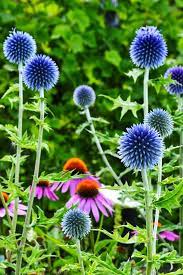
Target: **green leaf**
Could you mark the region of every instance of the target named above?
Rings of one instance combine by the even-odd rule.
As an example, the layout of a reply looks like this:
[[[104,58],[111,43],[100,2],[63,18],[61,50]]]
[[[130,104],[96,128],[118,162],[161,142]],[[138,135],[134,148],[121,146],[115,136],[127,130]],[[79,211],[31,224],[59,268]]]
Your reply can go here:
[[[82,32],[84,32],[86,29],[90,24],[90,22],[89,17],[88,17],[86,12],[85,12],[81,9],[72,9],[74,10],[70,10],[67,14],[67,18],[68,17],[72,25],[76,25],[75,24],[80,28],[78,29]]]
[[[9,87],[9,88],[4,94],[2,97],[2,99],[3,99],[9,95],[9,94],[17,92],[16,93],[19,91],[19,85],[17,84],[13,84],[13,85]]]
[[[134,83],[135,83],[139,76],[143,74],[144,71],[140,69],[136,69],[136,68],[131,70],[127,73],[125,73],[128,77],[132,77],[134,81]]]
[[[143,108],[143,106],[135,101],[133,102],[131,101],[131,97],[129,96],[125,102],[119,95],[116,99],[115,99],[109,96],[103,95],[99,95],[106,98],[113,102],[113,105],[111,109],[112,110],[119,108],[122,108],[120,120],[128,111],[131,111],[134,117],[137,117],[137,111],[138,111]]]
[[[110,51],[105,51],[105,58],[108,62],[117,67],[119,67],[120,64],[122,59],[121,58],[119,54],[116,50],[108,50]]]
[[[172,77],[170,75],[168,78],[164,78],[164,76],[161,76],[161,77],[154,79],[150,79],[148,83],[154,87],[157,93],[159,93],[161,89],[162,88],[167,85],[174,83],[176,82],[170,78]]]
[[[180,207],[180,198],[182,197],[183,193],[183,179],[179,184],[172,186],[175,188],[171,191],[167,190],[163,196],[158,200],[154,202],[154,206],[158,208],[162,208],[167,209],[171,214],[171,211],[172,209]]]
[[[73,52],[74,53],[82,52],[83,50],[83,41],[82,37],[78,34],[74,34],[72,35],[71,35],[69,40],[67,41],[69,45],[69,46]]]

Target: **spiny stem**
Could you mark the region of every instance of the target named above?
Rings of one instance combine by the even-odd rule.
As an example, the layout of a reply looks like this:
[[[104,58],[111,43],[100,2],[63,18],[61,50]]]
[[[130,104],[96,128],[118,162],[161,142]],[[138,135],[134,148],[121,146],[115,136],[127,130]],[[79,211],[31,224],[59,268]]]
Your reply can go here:
[[[39,173],[40,162],[41,154],[42,141],[43,133],[44,111],[44,90],[41,90],[40,93],[40,123],[38,137],[37,149],[36,154],[36,158],[34,172],[32,185],[29,197],[28,203],[28,207],[24,225],[20,244],[18,248],[17,254],[16,269],[15,275],[20,275],[21,269],[22,257],[24,252],[25,242],[26,244],[27,233],[29,228],[31,215],[34,198],[35,194],[36,186],[38,181]]]
[[[85,110],[85,112],[87,120],[89,123],[92,135],[93,135],[94,139],[95,142],[99,152],[103,160],[109,171],[115,180],[118,184],[118,185],[122,185],[122,183],[118,176],[117,175],[114,171],[109,162],[105,154],[98,138],[96,134],[95,128],[91,117],[90,112],[88,107],[86,107]]]
[[[77,250],[78,254],[78,258],[81,269],[81,274],[84,275],[85,275],[85,273],[83,261],[82,257],[80,244],[80,240],[77,239],[76,242]]]
[[[153,231],[153,227],[152,223],[153,221],[152,202],[151,196],[150,191],[151,193],[151,188],[149,183],[147,175],[147,171],[145,169],[141,171],[143,183],[144,183],[145,193],[145,198],[146,216],[146,222],[147,240],[147,252],[146,275],[152,275],[152,267],[153,261],[152,263],[153,258],[152,249],[153,240],[152,237]]]
[[[156,254],[156,244],[157,236],[157,232],[159,217],[160,210],[157,208],[156,207],[155,214],[155,218],[153,232],[153,255]],[[159,199],[161,195],[161,190],[162,190],[161,186],[162,176],[162,158],[161,158],[158,164],[158,179],[157,188],[156,199]]]
[[[18,186],[19,182],[20,168],[21,150],[21,146],[20,144],[22,137],[22,132],[23,114],[23,79],[22,75],[23,71],[23,65],[24,64],[20,63],[18,68],[19,72],[19,104],[18,123],[18,136],[19,142],[17,145],[16,157],[15,170],[15,186]],[[16,230],[18,206],[19,199],[17,196],[15,199],[14,211],[13,222],[12,220],[13,228],[13,232],[14,234]]]
[[[147,68],[145,69],[144,78],[144,88],[143,92],[144,100],[144,118],[148,113],[148,89],[149,73],[149,68]]]
[[[180,178],[183,178],[183,125],[181,125],[180,130],[180,147],[179,151],[180,159],[179,157],[180,169]],[[181,229],[179,243],[179,252],[182,257],[183,253],[183,206],[181,206],[179,212],[180,221]],[[178,108],[180,112],[183,112],[183,97],[181,94],[179,97]]]

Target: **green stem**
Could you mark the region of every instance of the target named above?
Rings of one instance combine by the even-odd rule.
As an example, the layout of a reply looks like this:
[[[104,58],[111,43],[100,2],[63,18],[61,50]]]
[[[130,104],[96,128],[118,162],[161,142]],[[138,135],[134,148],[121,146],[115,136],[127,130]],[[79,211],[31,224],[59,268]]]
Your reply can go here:
[[[147,171],[145,169],[141,171],[142,175],[142,177],[145,189],[145,198],[146,216],[146,222],[147,240],[147,262],[146,271],[146,275],[151,275],[152,273],[152,266],[153,262],[152,261],[153,259],[152,248],[153,241],[152,237],[153,231],[153,226],[152,224],[153,220],[152,205],[152,201],[150,191],[151,193],[151,188],[149,183],[147,175]]]
[[[29,197],[28,204],[27,212],[23,229],[23,231],[19,247],[18,248],[17,254],[16,269],[15,275],[19,275],[21,270],[22,257],[24,252],[25,242],[26,244],[27,233],[29,228],[31,215],[34,198],[35,194],[36,186],[38,181],[39,173],[40,162],[41,154],[42,141],[43,133],[44,111],[44,92],[42,89],[40,92],[40,124],[39,128],[38,139],[37,148],[35,165],[33,179],[32,185]]]
[[[81,251],[80,240],[77,239],[76,242],[77,250],[78,254],[78,258],[81,269],[81,274],[84,275],[85,275],[85,273],[83,261]]]
[[[118,176],[117,175],[114,171],[109,162],[105,154],[98,138],[96,134],[95,128],[91,117],[90,112],[88,107],[86,107],[85,110],[86,117],[88,122],[89,122],[92,135],[93,135],[94,139],[95,142],[99,152],[103,160],[103,161],[107,167],[109,171],[115,180],[118,184],[118,185],[122,185],[122,183]]]
[[[145,69],[144,78],[144,88],[143,92],[144,102],[144,118],[148,113],[148,89],[149,73],[149,68],[147,68]]]
[[[22,129],[23,117],[23,78],[22,73],[23,75],[23,65],[24,64],[20,63],[18,68],[19,72],[19,104],[18,123],[18,136],[19,142],[17,145],[16,157],[15,170],[15,186],[17,187],[19,183],[20,168],[21,150]],[[13,228],[13,232],[14,234],[16,230],[18,206],[19,199],[17,196],[15,199],[14,211],[13,222],[12,220]]]
[[[96,240],[95,245],[97,244],[100,239],[101,231],[100,230],[102,230],[103,223],[104,219],[104,215],[102,213],[99,226],[99,229]]]
[[[180,178],[183,178],[183,125],[181,125],[180,130],[180,147],[179,151],[180,157],[179,161],[180,165]],[[179,243],[179,252],[182,257],[183,253],[183,206],[181,206],[179,212],[180,221],[181,229]],[[180,95],[178,104],[178,108],[180,112],[183,112],[183,96]]]
[[[157,208],[156,207],[155,214],[155,218],[153,232],[153,255],[157,254],[156,253],[156,246],[157,236],[157,232],[159,217],[160,210]],[[162,158],[161,158],[158,164],[158,179],[157,188],[156,199],[159,199],[161,195],[162,187],[161,189],[162,173]]]

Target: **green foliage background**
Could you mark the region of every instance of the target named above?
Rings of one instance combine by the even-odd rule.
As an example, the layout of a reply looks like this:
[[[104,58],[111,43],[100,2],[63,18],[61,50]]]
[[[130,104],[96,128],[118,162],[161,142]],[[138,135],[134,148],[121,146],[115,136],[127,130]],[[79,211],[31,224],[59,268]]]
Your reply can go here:
[[[80,115],[77,107],[73,105],[72,96],[74,88],[83,83],[92,85],[98,95],[103,94],[116,98],[119,94],[125,100],[130,94],[133,101],[142,102],[142,78],[138,79],[135,86],[132,79],[124,74],[134,67],[129,57],[129,46],[137,29],[141,26],[150,25],[155,25],[161,30],[168,44],[169,54],[166,65],[151,73],[152,78],[160,77],[170,64],[181,64],[183,60],[183,21],[182,12],[183,4],[181,0],[173,1],[162,0],[158,1],[143,0],[119,1],[119,5],[115,8],[107,0],[103,6],[99,1],[82,1],[74,0],[68,1],[36,0],[30,1],[26,0],[18,1],[7,0],[0,2],[1,43],[0,64],[0,90],[1,96],[12,83],[16,82],[18,77],[16,67],[9,64],[3,56],[2,43],[11,29],[15,27],[19,30],[27,31],[36,39],[39,53],[44,53],[51,56],[59,66],[61,74],[57,87],[47,94],[48,104],[54,115],[49,115],[48,119],[53,129],[48,135],[49,154],[44,152],[40,168],[49,172],[59,170],[70,156],[79,156],[87,162],[92,172],[96,172],[103,165],[97,153],[95,146],[91,145],[89,133],[84,132],[79,136],[76,132],[77,127],[86,120]],[[120,109],[110,113],[111,102],[102,97],[98,97],[96,104],[92,111],[92,116],[101,116],[110,121],[110,124],[98,126],[98,130],[107,131],[112,137],[116,132],[120,134],[125,127],[130,125],[137,121],[130,112],[126,113],[122,121],[120,121]],[[175,100],[162,89],[158,95],[152,86],[150,90],[150,108],[160,106],[170,110],[176,108]],[[105,20],[105,14],[112,9],[116,12],[120,20],[120,25],[116,28],[110,27]],[[17,115],[16,108],[11,109],[7,107],[6,110],[1,109],[1,122],[10,123]],[[14,152],[14,148],[9,146],[2,133],[0,137],[1,147],[0,158],[8,151]],[[27,118],[23,127],[35,132],[33,124]],[[30,160],[26,167],[27,177],[32,173],[32,164]],[[114,160],[116,168],[120,172],[121,166],[118,160]],[[28,98],[34,94],[27,90],[24,97]],[[142,119],[142,113],[138,112],[139,118]]]
[[[128,111],[120,121],[121,107],[111,111],[112,102],[100,94],[114,98],[120,96],[124,101],[131,95],[131,100],[143,104],[143,76],[138,77],[136,83],[126,74],[134,68],[129,56],[129,47],[137,29],[142,26],[153,25],[160,29],[166,40],[169,52],[165,65],[156,70],[150,72],[150,78],[155,79],[163,75],[168,67],[177,64],[183,64],[183,1],[151,0],[119,0],[119,5],[115,7],[111,5],[111,1],[107,1],[102,5],[100,1],[62,0],[55,1],[51,0],[8,0],[0,2],[0,43],[1,47],[0,54],[0,98],[11,85],[18,82],[18,75],[17,68],[6,60],[3,54],[2,45],[9,32],[13,28],[29,32],[36,40],[38,48],[38,53],[44,53],[52,57],[60,68],[60,78],[56,87],[46,94],[48,107],[52,111],[48,113],[47,121],[53,129],[49,133],[45,132],[44,136],[49,148],[49,152],[43,151],[41,162],[41,171],[46,171],[46,174],[60,171],[68,158],[77,156],[86,161],[91,172],[98,173],[104,165],[95,147],[91,140],[90,133],[84,130],[79,135],[78,128],[85,122],[85,118],[74,104],[72,99],[73,91],[78,85],[85,84],[91,85],[96,90],[97,98],[95,106],[91,108],[92,117],[101,117],[108,121],[108,124],[95,122],[96,127],[99,132],[112,138],[104,139],[104,136],[100,136],[104,149],[109,149],[116,154],[118,137],[116,134],[120,135],[125,128],[144,119],[142,109],[137,112],[138,118]],[[162,86],[158,93],[154,87],[150,85],[149,94],[149,102],[150,108],[161,107],[174,114],[177,107],[176,99],[167,93]],[[17,124],[17,110],[18,104],[12,96],[0,101],[6,108],[0,108],[0,124]],[[30,156],[21,169],[21,180],[27,187],[31,183],[35,156],[35,151],[24,150],[24,154]],[[15,153],[15,147],[7,138],[4,132],[0,131],[0,159],[5,155]],[[24,131],[37,136],[37,129],[34,122],[28,118],[33,114],[25,110],[24,115]],[[120,21],[119,27],[111,27],[106,21],[106,14],[112,11],[116,13]],[[171,153],[166,155],[173,162],[163,168],[168,176],[172,175],[174,165],[178,172],[177,162],[178,158],[175,154],[173,159]],[[125,169],[117,158],[109,156],[114,168],[118,174]],[[167,147],[172,143],[175,147],[179,142],[179,135],[175,131],[173,136],[167,140]],[[109,185],[114,181],[108,173],[102,173],[102,180],[104,184]],[[2,176],[8,167],[9,163],[0,162],[0,172]],[[25,102],[35,95],[25,87]],[[116,208],[115,224],[120,224],[121,214]],[[57,209],[64,205],[61,200],[50,206]],[[177,223],[177,215],[168,216],[172,223]],[[133,182],[128,174],[122,179],[128,181],[129,185]],[[42,201],[40,206],[46,209],[48,201]],[[110,219],[106,219],[107,228],[112,227]],[[63,243],[56,237],[58,247],[62,247]],[[109,248],[108,253],[113,257],[115,252]],[[106,239],[104,246],[107,242],[112,244],[113,240]],[[53,246],[52,239],[49,239],[50,248]],[[141,193],[136,185],[136,194]],[[160,208],[165,203],[160,201]],[[96,249],[100,250],[101,242]],[[129,188],[135,188],[133,184]],[[65,258],[59,260],[64,262]],[[42,232],[38,231],[41,237]],[[165,213],[165,217],[170,214]],[[174,229],[173,224],[170,229]],[[44,216],[41,211],[44,220]]]

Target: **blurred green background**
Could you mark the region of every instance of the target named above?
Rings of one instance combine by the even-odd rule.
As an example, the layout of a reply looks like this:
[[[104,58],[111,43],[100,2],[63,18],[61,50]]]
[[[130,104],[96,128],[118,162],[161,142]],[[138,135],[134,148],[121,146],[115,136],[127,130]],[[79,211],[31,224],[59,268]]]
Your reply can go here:
[[[1,42],[0,61],[0,95],[2,96],[11,84],[16,83],[18,79],[17,68],[8,62],[3,56],[2,43],[12,28],[28,32],[34,37],[37,43],[38,53],[44,53],[52,57],[60,68],[60,78],[56,87],[46,94],[48,105],[53,114],[49,114],[47,120],[54,130],[44,134],[49,146],[49,152],[43,151],[40,170],[48,172],[58,171],[62,168],[65,161],[70,157],[77,156],[85,160],[89,167],[90,171],[94,173],[100,170],[103,164],[94,145],[91,141],[90,134],[84,130],[80,135],[75,131],[85,121],[85,117],[79,113],[79,109],[73,104],[72,95],[74,90],[78,85],[85,84],[91,85],[95,90],[97,95],[104,94],[116,98],[119,94],[125,101],[130,94],[132,101],[142,102],[142,86],[143,80],[142,76],[135,82],[125,74],[134,67],[129,57],[129,46],[138,28],[147,25],[153,25],[159,28],[167,41],[169,53],[166,64],[157,70],[151,71],[150,78],[156,78],[163,74],[168,66],[183,63],[183,1],[163,0],[100,1],[62,0],[64,1],[42,0],[8,0],[0,2],[0,38]],[[111,112],[111,101],[98,96],[95,106],[91,110],[92,116],[105,118],[110,124],[96,124],[96,128],[103,133],[107,133],[113,138],[116,133],[121,134],[126,127],[143,119],[143,111],[138,111],[138,119],[133,116],[131,112],[127,112],[121,121],[120,118],[120,109]],[[176,107],[176,100],[163,89],[157,94],[154,88],[150,86],[149,98],[150,108],[159,107],[174,111]],[[12,107],[7,105],[5,109],[0,109],[1,124],[10,123],[17,124],[17,103]],[[6,138],[4,133],[0,132],[0,141],[1,145],[0,158],[9,153],[15,153],[15,148]],[[25,152],[31,156],[21,172],[27,176],[21,180],[28,182],[31,181],[35,153]],[[30,113],[24,112],[24,130],[36,134],[36,129],[33,121],[29,120]],[[118,173],[124,169],[117,158],[110,157],[115,169]],[[25,87],[25,102],[35,95]],[[106,173],[103,178],[104,183],[111,184],[113,179]],[[174,135],[173,140],[174,144],[178,143],[178,136]],[[115,153],[116,147],[110,143],[110,147]],[[1,171],[8,166],[1,163]],[[105,143],[103,148],[107,150],[109,144]]]

